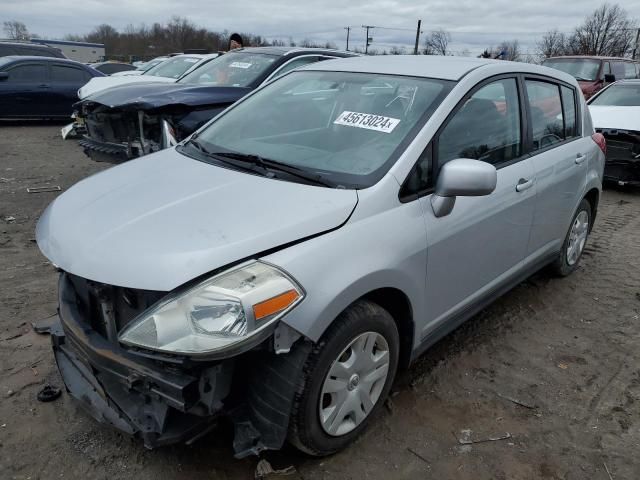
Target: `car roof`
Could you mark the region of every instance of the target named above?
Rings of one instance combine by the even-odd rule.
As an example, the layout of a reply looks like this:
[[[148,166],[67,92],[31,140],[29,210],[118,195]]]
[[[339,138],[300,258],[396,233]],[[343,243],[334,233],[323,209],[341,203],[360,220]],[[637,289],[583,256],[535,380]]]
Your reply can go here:
[[[570,55],[566,56],[562,56],[550,57],[544,60],[551,60],[572,59],[576,59],[597,60],[610,60],[630,62],[635,62],[635,60],[627,58],[619,57],[601,56],[579,55]]]
[[[342,50],[310,47],[309,48],[299,47],[275,47],[272,46],[268,47],[248,47],[232,50],[226,53],[240,52],[244,51],[249,52],[261,53],[273,55],[282,56],[303,53],[337,54],[348,56],[358,56],[355,53]]]
[[[45,45],[36,43],[28,42],[10,41],[6,41],[0,40],[0,44],[4,45],[21,46],[33,47],[45,49],[50,49],[59,50],[54,47],[48,46],[50,45]]]
[[[320,62],[301,67],[299,70],[336,71],[410,76],[457,81],[473,70],[491,67],[492,74],[527,73],[544,75],[575,85],[575,79],[568,74],[552,68],[527,63],[468,57],[419,55],[386,55],[384,56],[364,56],[332,60],[331,62]]]
[[[84,64],[79,62],[64,58],[51,57],[35,56],[24,56],[13,55],[9,56],[0,57],[5,60],[4,64],[16,61],[34,61],[47,62],[66,63],[76,65],[80,65],[84,67],[88,67]]]
[[[365,56],[340,59],[314,64],[304,67],[305,70],[325,70],[404,75],[447,80],[458,80],[470,71],[484,65],[512,63],[503,61],[477,58],[445,56],[386,55],[388,56]]]

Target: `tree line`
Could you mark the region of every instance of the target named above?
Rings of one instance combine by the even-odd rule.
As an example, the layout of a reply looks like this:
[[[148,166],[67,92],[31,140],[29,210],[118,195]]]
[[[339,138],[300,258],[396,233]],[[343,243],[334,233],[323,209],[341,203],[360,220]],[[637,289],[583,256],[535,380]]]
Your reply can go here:
[[[535,52],[524,53],[517,39],[503,41],[496,46],[489,46],[480,56],[515,61],[537,62],[544,58],[553,56],[572,55],[631,56],[636,55],[638,28],[637,20],[630,18],[628,12],[617,4],[605,3],[585,18],[583,22],[567,34],[556,29],[548,32],[537,42]],[[107,57],[120,59],[145,58],[193,49],[207,49],[212,52],[227,50],[230,32],[226,30],[219,32],[198,26],[186,18],[174,16],[166,24],[156,23],[151,25],[127,26],[122,32],[110,25],[103,23],[87,34],[67,34],[64,40],[104,43]],[[450,33],[443,29],[437,29],[426,34],[418,53],[426,55],[470,55],[470,51],[452,52],[450,48],[452,39]],[[290,46],[336,48],[334,42],[318,42],[308,39],[296,42],[292,37],[287,40],[275,39],[270,40],[259,34],[240,32],[246,46]],[[5,34],[9,39],[26,40],[39,36],[29,31],[24,23],[15,20],[2,23]],[[387,49],[369,48],[369,54],[402,54],[413,53],[413,49],[398,46]],[[356,47],[355,52],[364,53]]]

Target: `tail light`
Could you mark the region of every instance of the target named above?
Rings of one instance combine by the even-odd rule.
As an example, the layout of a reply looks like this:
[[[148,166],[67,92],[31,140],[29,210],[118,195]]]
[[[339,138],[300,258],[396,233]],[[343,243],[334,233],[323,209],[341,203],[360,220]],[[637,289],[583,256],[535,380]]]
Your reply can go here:
[[[604,136],[600,133],[596,133],[592,135],[592,140],[596,143],[603,153],[604,154],[606,155],[606,141]]]

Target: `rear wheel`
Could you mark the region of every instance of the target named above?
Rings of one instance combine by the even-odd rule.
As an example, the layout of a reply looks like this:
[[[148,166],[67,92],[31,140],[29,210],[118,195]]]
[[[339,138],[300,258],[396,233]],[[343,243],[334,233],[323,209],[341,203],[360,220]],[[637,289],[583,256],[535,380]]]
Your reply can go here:
[[[370,419],[381,406],[389,392],[397,369],[399,350],[399,337],[396,325],[390,314],[378,305],[368,301],[358,301],[339,316],[335,323],[325,334],[308,357],[294,402],[289,432],[289,441],[299,449],[309,454],[317,456],[329,455],[347,446],[365,429]]]
[[[584,198],[580,204],[574,216],[562,246],[562,249],[559,256],[552,265],[554,273],[560,276],[566,276],[572,273],[577,267],[580,261],[588,236],[591,226],[592,213],[590,203]]]

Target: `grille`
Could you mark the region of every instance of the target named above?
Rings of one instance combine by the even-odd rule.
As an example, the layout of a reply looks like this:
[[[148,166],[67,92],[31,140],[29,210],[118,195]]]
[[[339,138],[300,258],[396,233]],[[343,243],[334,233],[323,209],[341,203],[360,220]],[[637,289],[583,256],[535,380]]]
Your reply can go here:
[[[66,278],[71,285],[75,294],[76,303],[81,313],[82,321],[105,338],[113,342],[117,342],[117,333],[121,330],[137,316],[166,295],[166,292],[135,289],[121,287],[100,283],[67,273]]]

